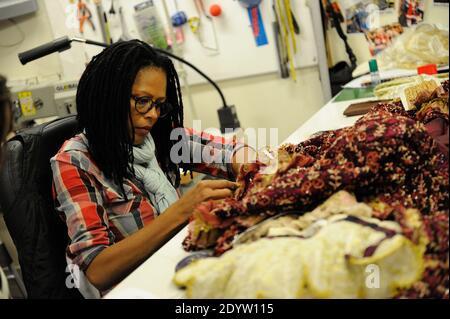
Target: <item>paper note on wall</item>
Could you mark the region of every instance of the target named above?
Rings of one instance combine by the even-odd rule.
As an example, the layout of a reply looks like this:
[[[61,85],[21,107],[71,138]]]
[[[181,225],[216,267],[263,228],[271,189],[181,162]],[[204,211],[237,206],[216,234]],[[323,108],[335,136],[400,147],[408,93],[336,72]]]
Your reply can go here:
[[[32,92],[28,91],[18,92],[18,97],[22,114],[24,116],[31,116],[36,114],[36,109],[32,96]]]

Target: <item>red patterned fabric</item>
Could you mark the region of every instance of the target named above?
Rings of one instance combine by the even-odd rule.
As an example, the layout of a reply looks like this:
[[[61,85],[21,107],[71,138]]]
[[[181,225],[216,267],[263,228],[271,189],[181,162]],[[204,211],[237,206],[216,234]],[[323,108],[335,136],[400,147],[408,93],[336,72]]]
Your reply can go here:
[[[407,207],[420,210],[429,237],[426,270],[423,280],[410,290],[399,293],[398,297],[448,297],[448,240],[449,180],[448,143],[446,153],[423,124],[438,119],[448,124],[448,82],[446,91],[437,96],[445,102],[426,105],[418,112],[406,112],[400,103],[380,104],[356,122],[354,126],[334,131],[325,132],[297,145],[286,145],[281,148],[280,168],[272,175],[261,174],[260,170],[265,165],[257,163],[242,168],[239,180],[243,185],[235,198],[206,202],[198,207],[190,226],[190,233],[183,243],[187,250],[212,247],[218,255],[231,248],[231,241],[235,235],[249,227],[243,222],[246,216],[269,216],[284,211],[306,212],[314,208],[338,190],[346,190],[355,194],[358,200],[372,204],[377,218],[396,220],[402,225]],[[202,232],[195,232],[195,227],[212,219],[211,215],[215,217],[215,225],[204,228],[214,235],[215,241],[197,245]],[[409,232],[407,224],[403,223],[405,235]]]

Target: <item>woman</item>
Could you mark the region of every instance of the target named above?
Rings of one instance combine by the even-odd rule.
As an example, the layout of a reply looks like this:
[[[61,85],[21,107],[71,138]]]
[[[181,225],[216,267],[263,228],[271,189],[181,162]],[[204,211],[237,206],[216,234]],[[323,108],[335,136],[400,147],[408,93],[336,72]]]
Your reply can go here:
[[[188,129],[182,129],[183,107],[179,82],[174,66],[168,58],[157,53],[149,45],[137,40],[115,43],[91,60],[79,81],[76,99],[79,125],[82,132],[66,142],[51,160],[56,208],[61,212],[67,223],[70,241],[67,252],[70,262],[78,266],[91,284],[101,291],[110,289],[146,259],[177,232],[187,221],[196,205],[203,201],[231,196],[236,183],[226,180],[202,181],[180,198],[176,190],[180,179],[179,166],[230,179],[239,171],[239,165],[236,161],[237,153],[245,152],[245,146],[205,134],[200,135]],[[171,148],[181,145],[190,152],[186,158],[191,162],[196,149],[220,155],[221,163],[183,163],[178,164],[171,160]],[[181,128],[183,139],[174,140],[169,139],[174,128]],[[211,142],[212,148],[205,149],[206,142]]]

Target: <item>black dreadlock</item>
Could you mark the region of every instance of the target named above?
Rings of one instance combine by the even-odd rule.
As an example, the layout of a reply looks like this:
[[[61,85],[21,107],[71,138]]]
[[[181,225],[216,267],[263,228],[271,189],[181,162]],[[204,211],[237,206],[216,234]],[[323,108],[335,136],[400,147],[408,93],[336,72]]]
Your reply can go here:
[[[121,189],[124,194],[123,184],[124,179],[134,177],[133,160],[133,137],[129,135],[128,122],[131,118],[130,109],[130,98],[133,84],[138,72],[145,67],[157,67],[165,71],[167,78],[166,100],[174,107],[166,117],[159,119],[152,129],[152,136],[155,142],[157,158],[163,171],[175,187],[179,186],[180,178],[178,166],[170,161],[170,150],[175,141],[170,141],[170,133],[172,129],[183,125],[183,108],[179,78],[171,60],[153,49],[147,44],[138,40],[118,42],[106,48],[99,54],[95,56],[87,66],[79,81],[76,99],[77,111],[80,130],[84,130],[89,143],[89,149],[94,161],[107,178],[111,178]]]

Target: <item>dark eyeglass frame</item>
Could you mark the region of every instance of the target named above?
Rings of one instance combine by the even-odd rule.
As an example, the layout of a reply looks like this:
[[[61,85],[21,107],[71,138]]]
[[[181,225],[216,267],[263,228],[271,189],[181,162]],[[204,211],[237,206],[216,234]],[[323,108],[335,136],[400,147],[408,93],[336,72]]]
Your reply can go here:
[[[160,111],[159,112],[159,116],[160,118],[164,118],[166,116],[171,112],[173,108],[171,104],[169,102],[165,101],[162,102],[153,100],[154,99],[149,96],[140,96],[140,97],[132,95],[131,97],[134,101],[135,110],[140,114],[144,115],[154,108],[155,108]],[[139,110],[138,106],[138,102],[143,99],[147,99],[151,101],[151,104],[147,108],[145,111]]]

